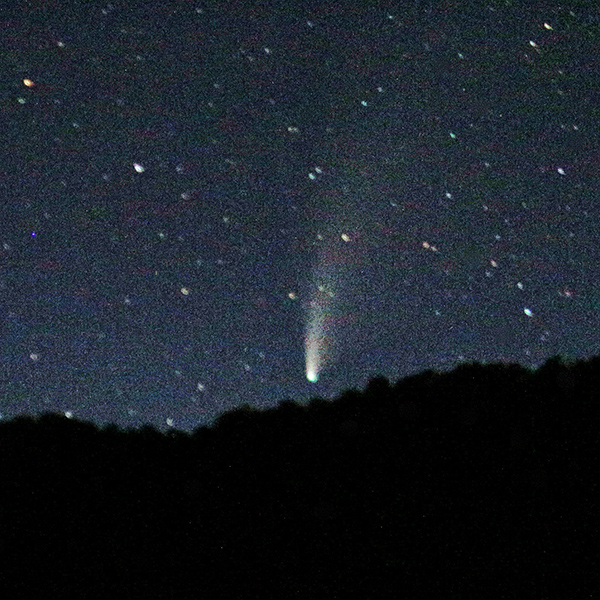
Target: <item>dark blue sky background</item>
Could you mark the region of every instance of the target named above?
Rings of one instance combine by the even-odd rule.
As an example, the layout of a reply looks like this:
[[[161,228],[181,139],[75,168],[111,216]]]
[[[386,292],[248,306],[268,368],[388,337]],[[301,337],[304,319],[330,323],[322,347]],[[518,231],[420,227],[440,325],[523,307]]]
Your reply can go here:
[[[3,418],[55,410],[96,422],[190,429],[243,402],[269,407],[286,398],[332,397],[381,373],[391,380],[429,368],[446,371],[462,361],[506,361],[534,367],[555,354],[577,359],[599,353],[600,9],[592,3],[444,2],[317,3],[233,2],[36,2],[18,3],[2,15],[1,87],[0,238],[1,347],[0,412]],[[319,268],[337,285],[326,327],[336,353],[314,385],[305,379],[304,337]]]

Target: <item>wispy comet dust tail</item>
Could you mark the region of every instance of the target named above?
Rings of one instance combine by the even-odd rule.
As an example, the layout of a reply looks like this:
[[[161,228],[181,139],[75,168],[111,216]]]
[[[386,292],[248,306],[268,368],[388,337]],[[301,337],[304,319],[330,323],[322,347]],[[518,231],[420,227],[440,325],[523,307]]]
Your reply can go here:
[[[319,318],[315,318],[314,321],[309,322],[308,329],[305,339],[306,375],[307,379],[314,384],[318,381],[319,375],[323,362],[324,340],[324,336],[321,323]]]
[[[317,383],[322,367],[328,362],[331,357],[331,341],[326,330],[327,321],[330,316],[331,309],[330,304],[334,295],[331,289],[332,285],[324,285],[322,284],[317,286],[317,291],[314,298],[310,303],[308,312],[305,339],[306,378],[313,383]]]
[[[347,321],[350,306],[349,299],[351,295],[348,285],[353,283],[357,258],[354,241],[359,238],[364,217],[361,200],[369,192],[361,178],[360,188],[347,181],[335,179],[331,176],[329,182],[329,186],[315,192],[318,203],[313,208],[312,221],[318,228],[312,244],[315,250],[312,277],[312,287],[305,317],[305,372],[307,380],[315,384],[319,379],[321,371],[340,356],[340,344],[337,337],[336,324]],[[316,173],[325,177],[322,169],[315,168]]]

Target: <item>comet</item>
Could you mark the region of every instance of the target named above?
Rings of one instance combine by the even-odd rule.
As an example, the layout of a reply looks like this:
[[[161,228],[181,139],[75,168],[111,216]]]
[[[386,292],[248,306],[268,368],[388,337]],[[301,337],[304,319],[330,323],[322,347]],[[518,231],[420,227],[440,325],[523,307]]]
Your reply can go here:
[[[355,240],[359,238],[364,218],[361,201],[364,184],[361,178],[359,190],[355,193],[349,182],[342,179],[337,186],[314,190],[317,202],[312,205],[313,222],[317,227],[307,239],[314,249],[311,281],[305,315],[304,345],[305,357],[305,376],[310,383],[317,383],[323,370],[341,355],[341,344],[338,338],[338,325],[348,316],[351,292],[348,288],[352,282],[357,261]],[[319,166],[311,179],[316,181],[321,176],[326,177]]]
[[[312,383],[316,383],[318,381],[323,359],[322,352],[323,347],[322,336],[318,322],[310,325],[305,340],[306,372],[306,379]]]
[[[328,361],[330,357],[330,340],[325,328],[331,309],[330,303],[334,295],[330,287],[322,284],[317,286],[314,299],[310,302],[305,337],[305,370],[307,380],[314,384],[318,381],[321,369]]]
[[[314,363],[307,361],[306,376],[308,380],[312,383],[317,383],[319,376],[319,371],[318,356],[317,359]]]

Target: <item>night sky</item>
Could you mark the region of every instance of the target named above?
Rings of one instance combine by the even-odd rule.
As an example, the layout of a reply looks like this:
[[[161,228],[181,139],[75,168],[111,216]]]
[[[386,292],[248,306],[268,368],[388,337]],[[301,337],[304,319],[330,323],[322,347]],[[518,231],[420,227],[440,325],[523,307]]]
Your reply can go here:
[[[556,353],[572,360],[600,354],[600,248],[600,11],[595,2],[338,2],[326,3],[226,1],[70,2],[31,0],[1,13],[0,308],[0,411],[2,418],[53,411],[93,422],[190,430],[243,403],[268,408],[285,399],[332,398],[381,374],[393,380],[428,369],[448,370],[463,362],[511,362],[537,367]]]

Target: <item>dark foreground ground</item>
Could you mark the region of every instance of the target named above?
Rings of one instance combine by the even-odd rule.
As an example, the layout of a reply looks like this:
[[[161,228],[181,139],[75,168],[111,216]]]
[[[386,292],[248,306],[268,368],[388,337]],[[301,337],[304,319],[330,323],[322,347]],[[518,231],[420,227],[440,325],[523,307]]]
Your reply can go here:
[[[592,598],[600,593],[600,358],[568,365],[555,358],[535,372],[513,365],[468,365],[446,374],[427,372],[391,385],[385,378],[372,379],[364,392],[349,391],[333,402],[316,399],[304,407],[288,401],[265,413],[245,407],[221,417],[214,427],[190,434],[106,429],[56,415],[12,420],[0,425],[0,584],[4,598],[37,598],[294,599],[503,598],[509,599]]]

